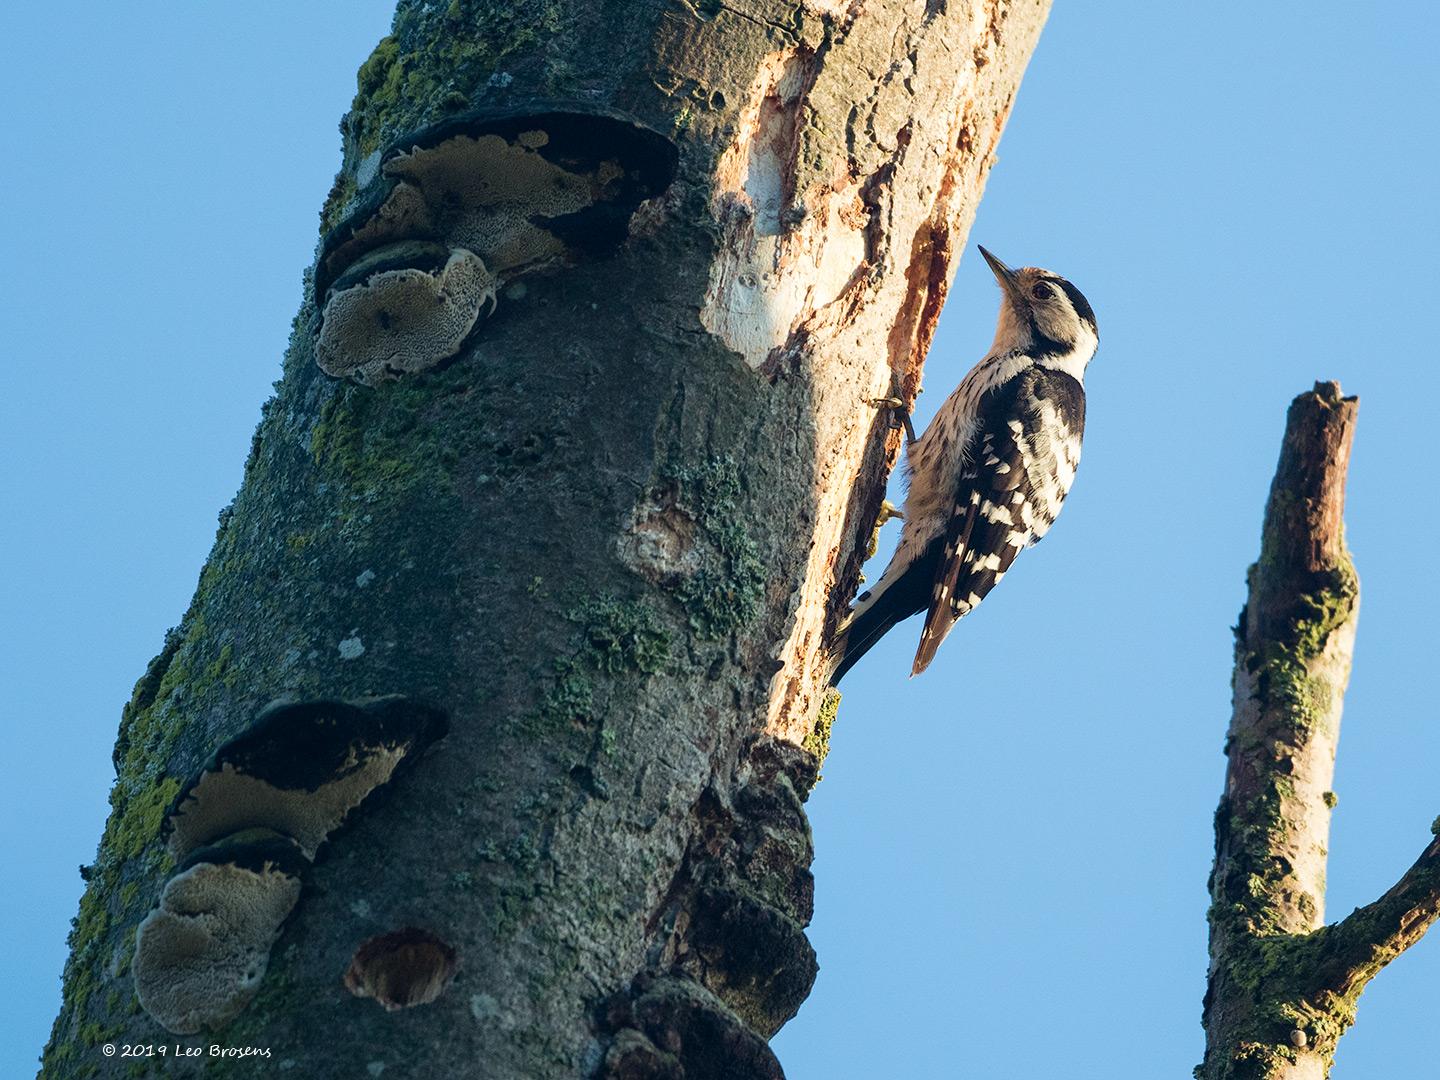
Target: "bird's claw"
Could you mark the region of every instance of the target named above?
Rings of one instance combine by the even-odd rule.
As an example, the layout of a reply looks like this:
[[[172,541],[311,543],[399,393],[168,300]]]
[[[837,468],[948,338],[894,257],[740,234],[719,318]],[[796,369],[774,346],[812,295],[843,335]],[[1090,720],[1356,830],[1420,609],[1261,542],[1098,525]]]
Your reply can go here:
[[[882,501],[878,517],[878,524],[882,525],[892,519],[899,519],[904,520],[905,516],[904,512],[887,499]]]
[[[895,396],[871,399],[868,403],[877,408],[884,408],[890,410],[891,414],[889,427],[893,430],[903,427],[908,442],[914,443],[916,438],[909,407],[902,398]]]
[[[903,512],[886,498],[882,503],[871,531],[866,550],[866,560],[874,557],[878,550],[879,539],[882,527],[893,518],[905,519]]]

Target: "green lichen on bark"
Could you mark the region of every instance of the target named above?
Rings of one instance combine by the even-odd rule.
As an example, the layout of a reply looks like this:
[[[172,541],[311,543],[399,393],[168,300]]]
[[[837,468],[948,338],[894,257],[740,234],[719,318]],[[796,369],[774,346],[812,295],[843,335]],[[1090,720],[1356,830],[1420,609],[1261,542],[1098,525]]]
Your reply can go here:
[[[1267,628],[1261,648],[1250,652],[1244,639],[1244,612],[1241,623],[1237,662],[1254,676],[1262,709],[1281,718],[1298,733],[1309,732],[1330,701],[1335,688],[1312,672],[1311,665],[1319,658],[1332,634],[1352,616],[1359,597],[1358,577],[1348,561],[1319,577],[1310,590],[1298,595],[1282,626]],[[1258,563],[1249,573],[1252,589],[1260,568]]]
[[[159,840],[166,815],[183,782],[172,770],[179,741],[193,718],[230,693],[245,675],[245,666],[227,641],[209,626],[205,613],[218,594],[242,579],[248,568],[228,509],[221,513],[215,543],[199,577],[195,596],[179,626],[167,632],[161,652],[151,661],[122,711],[113,759],[117,776],[109,797],[111,809],[69,939],[70,949],[62,984],[63,1007],[42,1058],[42,1077],[83,1076],[88,1068],[76,1055],[107,1041],[104,1033],[118,1031],[112,980],[126,977],[133,954],[135,927],[152,901],[155,887],[174,862]],[[101,987],[110,988],[103,1003],[95,998]]]
[[[599,672],[612,677],[632,670],[644,674],[653,674],[662,670],[671,656],[671,635],[649,604],[642,600],[622,600],[611,597],[592,598],[567,614],[571,621],[583,627],[584,642],[583,657]]]
[[[1217,1073],[1197,1068],[1194,1074],[1207,1080],[1229,1080],[1268,1075],[1280,1066],[1295,1063],[1299,1051],[1288,1042],[1292,1031],[1304,1032],[1306,1052],[1320,1054],[1328,1071],[1341,1037],[1355,1022],[1359,999],[1370,979],[1404,951],[1405,945],[1386,942],[1391,933],[1380,904],[1356,912],[1340,924],[1323,927],[1309,933],[1247,936],[1232,952],[1229,968],[1236,985],[1248,992],[1256,1003],[1252,1016],[1253,1038],[1242,1043],[1234,1061]],[[1366,963],[1351,970],[1346,959],[1354,951],[1345,942],[1368,942]],[[1342,971],[1345,977],[1336,979],[1333,974]]]
[[[100,972],[110,966],[104,958],[117,950],[117,933],[132,935],[144,881],[166,871],[171,859],[159,845],[160,825],[182,782],[164,768],[184,727],[186,716],[177,706],[178,699],[197,703],[226,678],[232,659],[228,645],[215,650],[199,610],[207,585],[215,580],[217,559],[225,558],[224,527],[202,576],[197,598],[180,629],[169,633],[161,653],[150,663],[123,710],[115,753],[117,778],[110,795],[111,810],[69,939],[70,955],[63,978],[62,995],[64,1007],[43,1057],[42,1076],[72,1075],[74,1048],[89,1049],[107,1040],[100,1035],[114,1027],[89,1019],[92,997],[102,983]],[[67,1038],[59,1025],[68,1017],[73,1024],[73,1038]],[[122,975],[128,961],[117,966]]]
[[[164,723],[154,716],[168,697],[164,681],[142,679],[126,712],[133,735],[119,776],[110,794],[111,811],[99,847],[96,863],[88,871],[88,882],[68,939],[70,953],[64,972],[62,988],[63,1008],[42,1059],[42,1076],[82,1076],[91,1066],[76,1060],[79,1053],[98,1047],[115,1027],[92,1020],[92,998],[105,982],[102,973],[112,966],[107,958],[116,951],[118,933],[133,933],[133,922],[125,932],[122,920],[134,918],[139,886],[130,874],[163,871],[169,860],[156,843],[165,813],[180,787],[179,780],[145,765],[145,749],[150,746],[168,747],[176,736],[174,717]],[[119,975],[128,967],[128,956],[113,966]],[[144,704],[154,684],[154,699]],[[61,1027],[68,1020],[72,1026],[68,1032]]]
[[[481,89],[506,86],[502,66],[507,59],[533,53],[537,45],[563,35],[574,20],[574,6],[551,0],[452,0],[443,15],[445,33],[436,33],[426,20],[437,17],[426,5],[401,3],[397,11],[393,33],[382,40],[357,73],[357,92],[347,121],[362,155],[373,151],[389,138],[437,118],[438,114],[465,107]],[[563,71],[557,58],[550,63],[550,87],[557,92],[563,89]]]
[[[553,0],[453,0],[445,7],[401,0],[390,35],[382,39],[357,72],[357,90],[349,113],[341,125],[347,148],[346,161],[322,209],[322,228],[333,228],[356,193],[355,171],[359,162],[402,134],[492,99],[502,99],[516,76],[504,68],[512,59],[532,77],[527,80],[549,96],[563,96],[575,77],[560,48],[539,49],[575,33],[577,6]]]
[[[1264,759],[1289,755],[1291,746],[1303,741],[1329,713],[1335,687],[1314,669],[1333,633],[1353,617],[1359,597],[1358,579],[1349,561],[1317,580],[1314,590],[1297,596],[1287,620],[1280,626],[1268,626],[1258,649],[1247,648],[1247,613],[1242,613],[1238,631],[1236,666],[1250,673],[1263,725],[1273,741],[1266,745],[1232,745],[1229,752]],[[1266,936],[1283,930],[1273,898],[1286,893],[1290,866],[1277,856],[1290,836],[1287,812],[1295,794],[1293,779],[1281,768],[1262,769],[1259,789],[1238,806],[1225,799],[1217,813],[1217,826],[1226,832],[1230,864],[1229,883],[1219,883],[1212,917],[1229,921],[1235,933]],[[1251,567],[1252,591],[1259,567]],[[1243,878],[1244,888],[1235,888],[1235,880]],[[1241,732],[1240,739],[1247,739],[1251,733]]]
[[[448,424],[444,411],[446,392],[465,393],[469,383],[454,367],[438,372],[415,375],[403,381],[383,383],[373,388],[342,381],[327,386],[319,415],[310,433],[310,452],[325,479],[342,487],[347,494],[371,503],[378,498],[390,503],[417,489],[453,491],[455,468],[461,456],[478,448],[479,433],[472,427]],[[448,437],[457,434],[463,437],[457,442]]]
[[[719,639],[745,628],[759,616],[764,596],[765,575],[758,546],[751,537],[741,506],[743,485],[738,464],[730,457],[715,457],[698,466],[679,466],[668,471],[668,479],[678,487],[678,504],[696,520],[702,539],[712,546],[719,558],[708,561],[678,584],[674,594],[687,613],[692,630],[703,639]]]
[[[1362,983],[1355,983],[1346,940],[1362,913],[1331,926],[1321,926],[1329,814],[1338,800],[1330,789],[1343,692],[1348,676],[1360,586],[1343,538],[1344,481],[1355,412],[1355,399],[1342,399],[1336,384],[1319,384],[1292,402],[1279,463],[1267,503],[1260,558],[1247,574],[1249,597],[1236,629],[1234,713],[1227,745],[1226,793],[1216,813],[1217,851],[1210,912],[1212,970],[1205,1004],[1206,1057],[1195,1073],[1203,1080],[1269,1080],[1328,1072],[1340,1036],[1352,1024]]]
[[[645,600],[600,596],[585,599],[565,612],[565,617],[578,628],[573,652],[555,659],[549,678],[549,689],[539,706],[539,717],[549,725],[576,723],[587,725],[600,720],[604,710],[596,707],[596,694],[600,680],[611,681],[632,674],[647,676],[661,672],[671,660],[673,636],[656,611]],[[604,731],[600,745],[604,748]]]
[[[475,366],[457,364],[371,387],[341,381],[322,387],[322,403],[308,440],[310,453],[336,504],[337,522],[343,530],[393,511],[425,503],[441,514],[458,509],[460,498],[484,484],[503,488],[526,483],[529,475],[544,467],[559,435],[544,428],[510,435],[501,434],[487,423],[486,388],[477,378]]]
[[[839,691],[833,688],[828,689],[822,701],[813,726],[810,732],[803,741],[802,746],[817,758],[817,771],[827,758],[832,731],[837,715],[842,696]]]

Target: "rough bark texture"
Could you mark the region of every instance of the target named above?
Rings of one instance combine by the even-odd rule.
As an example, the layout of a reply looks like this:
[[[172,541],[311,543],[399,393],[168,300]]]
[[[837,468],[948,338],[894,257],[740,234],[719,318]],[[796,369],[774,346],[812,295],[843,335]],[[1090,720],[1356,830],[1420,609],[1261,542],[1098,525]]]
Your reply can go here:
[[[1324,925],[1324,897],[1334,761],[1358,618],[1359,586],[1344,540],[1343,518],[1345,483],[1358,402],[1341,396],[1339,384],[1323,382],[1291,403],[1280,459],[1267,503],[1260,559],[1249,571],[1249,599],[1237,625],[1233,713],[1226,746],[1228,762],[1225,791],[1216,814],[1217,853],[1211,884],[1209,983],[1205,1000],[1206,1057],[1195,1073],[1202,1080],[1324,1080],[1341,1036],[1352,1022],[1359,993],[1376,972],[1421,936],[1440,910],[1440,842],[1431,843],[1411,871],[1381,899],[1332,926]]]
[[[191,606],[137,686],[121,720],[111,814],[72,937],[63,1004],[41,1071],[47,1078],[252,1071],[230,1059],[104,1058],[101,1043],[264,1048],[295,1076],[657,1077],[779,1077],[766,1041],[801,1005],[817,968],[803,929],[811,915],[810,838],[803,808],[833,715],[818,654],[825,629],[850,596],[898,440],[870,400],[914,391],[951,273],[1047,4],[996,0],[850,3],[473,0],[400,2],[393,31],[361,69],[355,106],[343,123],[345,161],[322,217],[332,238],[362,219],[415,132],[477,115],[546,118],[516,125],[503,152],[534,164],[555,115],[573,110],[643,126],[671,149],[674,179],[625,218],[545,218],[568,244],[605,257],[563,259],[500,288],[497,309],[451,361],[370,386],[325,374],[314,361],[320,313],[312,296],[299,311],[278,394],[266,405],[239,495],[227,510]],[[361,755],[382,786],[318,847],[274,868],[265,855],[290,840],[245,835],[204,856],[251,875],[303,882],[252,999],[222,1030],[180,1037],[161,1028],[133,994],[137,926],[179,876],[170,807],[210,762],[215,791],[241,790],[231,758],[264,772],[263,740],[234,749],[267,704],[343,701],[357,718],[389,706],[397,694],[443,713],[445,732],[389,772],[400,752],[377,727]],[[329,705],[277,714],[323,718]]]

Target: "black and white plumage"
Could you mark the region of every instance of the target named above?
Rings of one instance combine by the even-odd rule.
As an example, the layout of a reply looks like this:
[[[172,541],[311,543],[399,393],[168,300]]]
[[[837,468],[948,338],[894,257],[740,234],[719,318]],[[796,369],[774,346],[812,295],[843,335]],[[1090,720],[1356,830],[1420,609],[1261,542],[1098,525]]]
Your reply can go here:
[[[873,588],[861,594],[840,628],[835,646],[835,682],[893,625],[924,609],[928,611],[911,674],[925,670],[954,623],[977,606],[1009,569],[1020,550],[1041,540],[1054,522],[1071,487],[1080,458],[1085,415],[1084,372],[1099,343],[1094,312],[1072,283],[1035,266],[1012,271],[982,247],[981,251],[1001,285],[1003,296],[995,339],[990,350],[947,399],[924,434],[908,447],[909,482],[902,539],[887,569]]]

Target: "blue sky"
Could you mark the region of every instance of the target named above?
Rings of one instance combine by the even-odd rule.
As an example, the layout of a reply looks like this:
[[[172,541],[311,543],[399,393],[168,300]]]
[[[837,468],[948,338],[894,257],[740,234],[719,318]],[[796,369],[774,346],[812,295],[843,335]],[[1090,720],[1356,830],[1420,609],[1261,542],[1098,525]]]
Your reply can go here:
[[[1431,5],[1183,4],[1059,2],[1031,65],[972,235],[1010,263],[1041,263],[1072,278],[1096,306],[1103,344],[1090,373],[1086,458],[1061,523],[952,636],[925,677],[906,679],[918,624],[897,629],[850,676],[825,777],[812,799],[821,977],[809,1002],[775,1042],[791,1080],[854,1077],[1146,1080],[1185,1075],[1200,1056],[1210,818],[1222,780],[1231,637],[1289,398],[1323,377],[1362,397],[1347,517],[1365,600],[1342,741],[1329,880],[1332,918],[1378,896],[1419,853],[1436,813],[1440,736],[1427,672],[1434,664],[1436,413],[1440,382],[1434,333],[1440,218],[1434,191],[1439,19]],[[0,1075],[28,1075],[57,1007],[65,934],[103,823],[119,706],[187,602],[278,366],[339,152],[336,125],[353,92],[355,69],[389,25],[389,0],[251,4],[242,20],[213,5],[91,3],[26,6],[7,16],[7,245],[0,281],[6,386],[0,401],[3,718],[7,747],[0,774],[7,972],[15,993],[0,1020]],[[1440,945],[1427,940],[1379,977],[1341,1047],[1335,1080],[1433,1075],[1433,1005],[1440,980]],[[998,295],[982,261],[966,253],[930,357],[921,421],[989,345]]]

